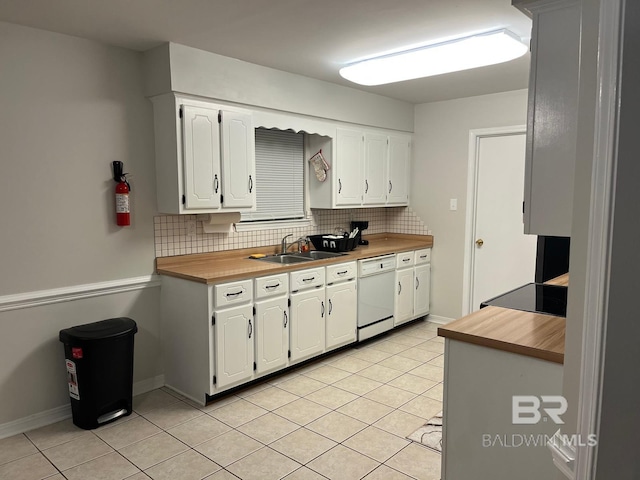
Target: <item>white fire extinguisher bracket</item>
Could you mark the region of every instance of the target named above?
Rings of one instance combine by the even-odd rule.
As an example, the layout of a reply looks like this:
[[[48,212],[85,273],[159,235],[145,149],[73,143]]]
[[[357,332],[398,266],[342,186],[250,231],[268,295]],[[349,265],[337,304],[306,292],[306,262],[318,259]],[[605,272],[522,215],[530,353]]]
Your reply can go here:
[[[203,229],[204,233],[229,233],[233,231],[233,224],[239,222],[241,217],[240,212],[227,212],[223,213],[210,213],[208,219],[203,220]]]

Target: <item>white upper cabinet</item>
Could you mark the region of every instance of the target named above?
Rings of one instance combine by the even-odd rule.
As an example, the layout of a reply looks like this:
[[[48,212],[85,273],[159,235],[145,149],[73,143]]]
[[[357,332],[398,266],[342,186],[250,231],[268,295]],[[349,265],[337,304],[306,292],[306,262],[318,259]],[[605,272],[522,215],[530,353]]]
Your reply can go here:
[[[388,166],[388,139],[386,135],[374,134],[367,133],[364,137],[365,152],[364,161],[364,192],[363,203],[366,205],[385,205],[387,198],[387,176],[386,174]]]
[[[254,206],[256,197],[255,182],[255,135],[250,114],[226,111],[221,111],[222,136],[221,140],[222,150],[223,189],[224,195],[222,205],[226,208],[250,208]]]
[[[213,213],[221,211],[243,211],[255,209],[255,160],[254,131],[250,111],[217,105],[209,102],[178,97],[172,94],[153,97],[156,157],[156,173],[158,210],[162,213],[176,214],[187,213]]]
[[[407,205],[409,198],[411,146],[411,140],[409,136],[400,136],[394,135],[389,137],[388,169],[387,202],[388,205]]]
[[[409,196],[410,154],[411,136],[379,130],[337,128],[333,146],[325,141],[312,142],[308,145],[309,150],[314,152],[320,149],[330,161],[332,168],[328,171],[326,180],[320,183],[315,176],[311,171],[309,190],[311,208],[321,208],[325,209],[340,208],[394,206],[408,205]]]
[[[363,132],[351,130],[337,129],[336,146],[336,169],[337,179],[335,193],[335,202],[336,206],[353,206],[362,204],[362,167],[364,155]]]
[[[524,232],[530,234],[558,236],[570,236],[572,221],[574,172],[576,153],[580,51],[581,3],[575,0],[520,2],[516,5],[531,14],[533,19],[531,64],[529,90],[524,206]]]

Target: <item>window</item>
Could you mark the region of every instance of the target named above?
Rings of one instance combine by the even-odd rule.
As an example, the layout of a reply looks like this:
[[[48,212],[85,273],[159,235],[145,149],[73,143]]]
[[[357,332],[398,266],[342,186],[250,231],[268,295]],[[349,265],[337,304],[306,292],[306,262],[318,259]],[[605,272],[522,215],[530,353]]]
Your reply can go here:
[[[242,213],[241,222],[288,220],[305,218],[304,199],[304,134],[275,129],[255,128],[256,191],[257,210],[253,212]]]

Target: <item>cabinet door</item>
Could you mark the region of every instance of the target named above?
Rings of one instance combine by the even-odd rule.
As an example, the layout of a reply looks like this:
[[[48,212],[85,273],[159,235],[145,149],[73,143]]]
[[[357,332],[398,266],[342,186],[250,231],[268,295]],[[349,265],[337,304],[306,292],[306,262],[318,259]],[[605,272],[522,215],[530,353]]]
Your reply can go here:
[[[365,150],[364,161],[364,204],[373,205],[384,205],[387,198],[387,174],[388,151],[387,138],[385,135],[373,134],[365,134],[364,146]]]
[[[364,147],[363,146],[363,134],[359,131],[337,129],[336,154],[336,168],[337,176],[335,188],[336,201],[336,205],[361,205],[362,201],[362,181],[363,175],[362,168]]]
[[[183,121],[184,176],[184,209],[211,209],[220,207],[221,178],[220,163],[220,135],[218,121],[218,110],[186,105],[182,105]]]
[[[289,326],[287,298],[285,297],[255,303],[256,311],[255,322],[256,334],[255,338],[256,356],[256,369],[257,373],[262,373],[282,368],[286,365],[288,357],[289,343]]]
[[[406,269],[398,270],[396,273],[396,295],[395,304],[394,325],[398,325],[411,319],[413,315],[414,281],[414,268],[408,268]]]
[[[251,115],[236,112],[222,111],[222,141],[223,208],[251,208],[255,206],[255,138]]]
[[[394,136],[389,136],[389,143],[388,178],[387,190],[388,194],[387,200],[387,204],[405,205],[408,204],[409,194],[410,172],[410,140],[408,137]]]
[[[578,95],[580,59],[581,2],[554,2],[540,6],[540,12],[534,11],[533,19],[531,65],[530,73],[524,203],[524,233],[557,236],[571,236],[574,172],[575,167],[578,112]]]
[[[254,354],[254,339],[253,310],[251,305],[238,307],[215,311],[215,348],[217,389],[252,377],[253,372]]]
[[[355,281],[351,281],[338,284],[332,285],[326,287],[327,308],[326,325],[326,350],[351,343],[356,340],[357,320],[357,294]]]
[[[313,356],[323,352],[325,343],[325,314],[326,310],[324,301],[325,289],[322,288],[291,295],[290,320],[290,339],[291,361],[295,361]]]
[[[430,297],[430,264],[427,264],[415,267],[414,271],[415,275],[415,284],[414,307],[413,317],[417,317],[425,315],[429,313]]]

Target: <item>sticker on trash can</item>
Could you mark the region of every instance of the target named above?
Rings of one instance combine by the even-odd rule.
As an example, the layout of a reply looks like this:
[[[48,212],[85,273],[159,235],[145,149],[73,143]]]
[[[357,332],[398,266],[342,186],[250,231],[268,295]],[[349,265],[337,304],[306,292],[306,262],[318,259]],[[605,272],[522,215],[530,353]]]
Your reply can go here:
[[[78,400],[80,399],[79,392],[77,377],[76,365],[73,361],[66,359],[66,363],[68,383],[69,393],[70,397]]]

